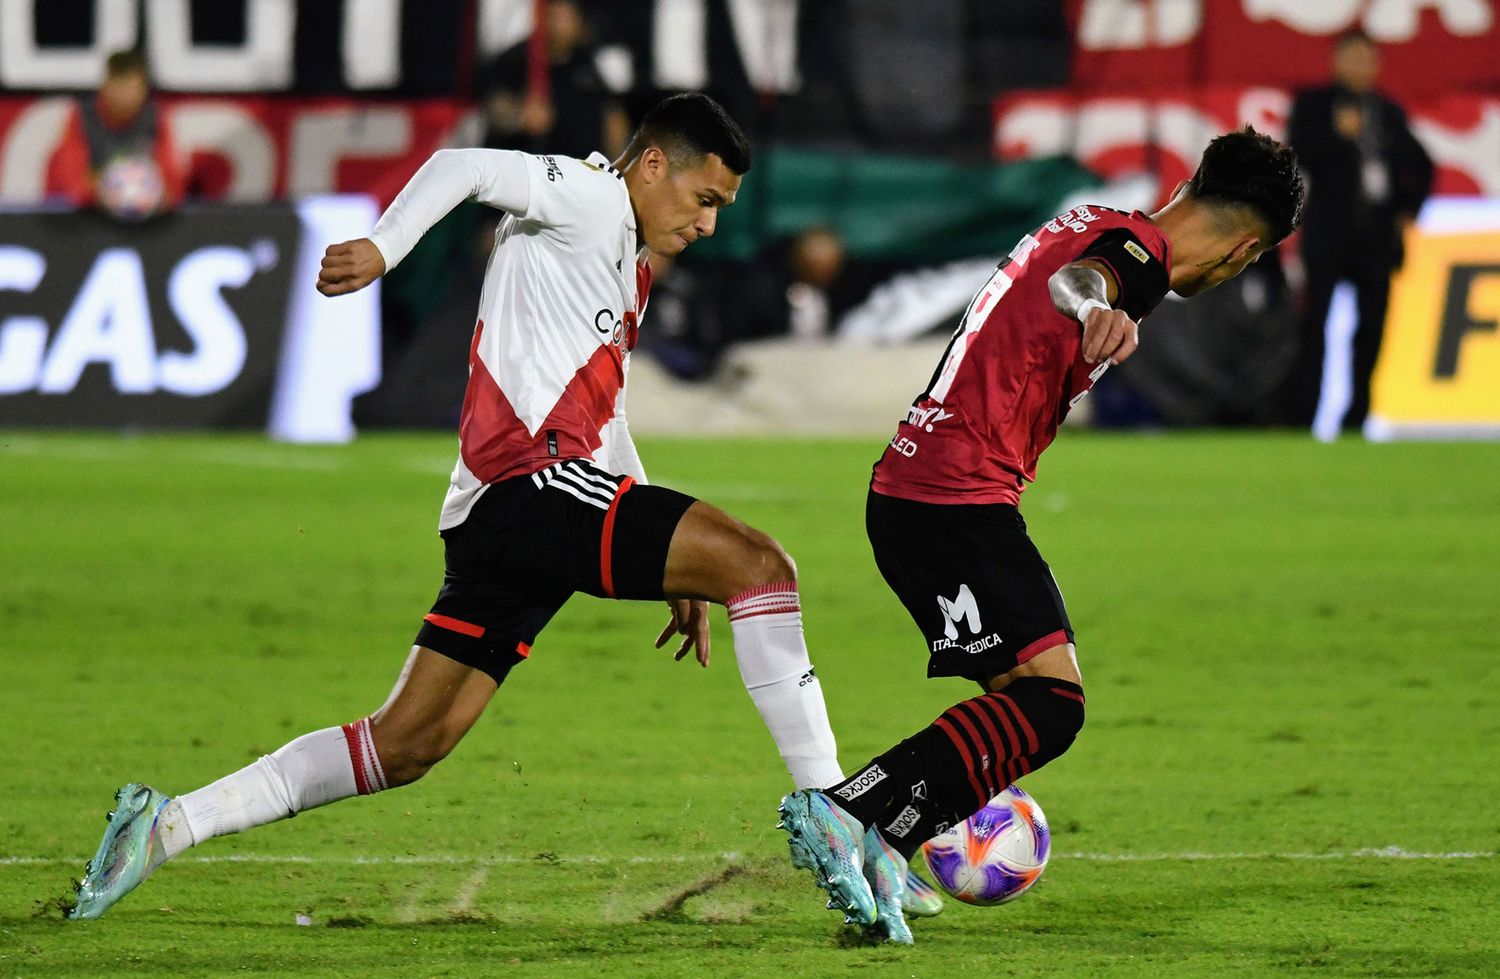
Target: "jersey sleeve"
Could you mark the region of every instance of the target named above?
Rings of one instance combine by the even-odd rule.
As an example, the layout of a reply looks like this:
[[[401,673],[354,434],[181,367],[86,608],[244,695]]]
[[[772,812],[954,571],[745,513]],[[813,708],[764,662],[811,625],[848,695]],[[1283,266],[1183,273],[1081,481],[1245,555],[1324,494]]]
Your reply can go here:
[[[531,202],[526,155],[518,152],[487,149],[445,149],[437,152],[418,170],[381,217],[370,238],[382,255],[388,272],[405,258],[423,235],[462,201],[471,200],[518,214],[525,214]]]
[[[1102,232],[1085,249],[1079,257],[1099,261],[1111,269],[1118,288],[1118,295],[1115,307],[1124,311],[1137,322],[1152,311],[1164,297],[1169,288],[1168,272],[1162,261],[1129,228],[1117,227]]]

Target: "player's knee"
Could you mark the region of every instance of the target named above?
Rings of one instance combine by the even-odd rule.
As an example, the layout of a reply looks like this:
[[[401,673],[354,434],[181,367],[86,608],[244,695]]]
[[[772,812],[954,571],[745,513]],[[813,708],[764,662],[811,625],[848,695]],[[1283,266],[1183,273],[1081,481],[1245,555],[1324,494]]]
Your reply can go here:
[[[742,546],[745,555],[739,565],[744,578],[740,585],[745,588],[796,581],[797,569],[794,561],[784,548],[771,536],[752,528],[745,528]]]
[[[1044,676],[1029,676],[1014,679],[999,692],[1014,702],[1027,720],[1036,738],[1037,750],[1029,756],[1033,769],[1061,755],[1074,743],[1085,722],[1085,705],[1081,686],[1071,682]]]

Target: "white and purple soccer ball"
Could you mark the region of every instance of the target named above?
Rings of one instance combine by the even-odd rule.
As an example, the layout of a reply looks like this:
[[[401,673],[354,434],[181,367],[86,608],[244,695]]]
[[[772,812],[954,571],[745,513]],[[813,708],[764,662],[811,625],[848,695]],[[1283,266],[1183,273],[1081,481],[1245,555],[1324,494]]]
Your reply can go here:
[[[990,906],[1008,902],[1020,896],[1040,878],[1050,856],[1050,832],[1044,813],[1033,798],[1015,786],[1009,786],[976,814],[957,826],[925,843],[922,850],[929,871],[942,889],[955,898],[971,905]]]

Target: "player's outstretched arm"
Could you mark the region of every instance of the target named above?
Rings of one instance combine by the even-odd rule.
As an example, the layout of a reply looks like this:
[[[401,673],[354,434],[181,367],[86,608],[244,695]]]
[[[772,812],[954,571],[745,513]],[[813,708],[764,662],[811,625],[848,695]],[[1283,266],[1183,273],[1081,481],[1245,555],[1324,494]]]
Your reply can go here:
[[[380,251],[368,237],[331,245],[327,248],[322,262],[316,287],[320,293],[326,296],[340,296],[360,290],[380,277],[386,270],[385,260]]]
[[[526,214],[530,204],[528,172],[523,153],[484,149],[453,149],[437,151],[416,173],[386,210],[369,237],[330,246],[322,262],[317,288],[324,296],[336,296],[358,291],[398,265],[426,232],[462,201],[473,200],[516,214]]]

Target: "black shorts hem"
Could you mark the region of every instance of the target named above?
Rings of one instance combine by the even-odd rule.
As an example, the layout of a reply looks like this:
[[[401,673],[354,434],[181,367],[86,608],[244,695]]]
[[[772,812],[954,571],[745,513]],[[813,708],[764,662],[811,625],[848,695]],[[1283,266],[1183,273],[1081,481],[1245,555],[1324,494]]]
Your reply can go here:
[[[500,686],[513,667],[526,659],[529,653],[529,645],[522,643],[497,645],[494,640],[484,635],[470,635],[431,621],[434,615],[430,615],[419,628],[414,644],[429,649],[461,664],[485,672]]]

